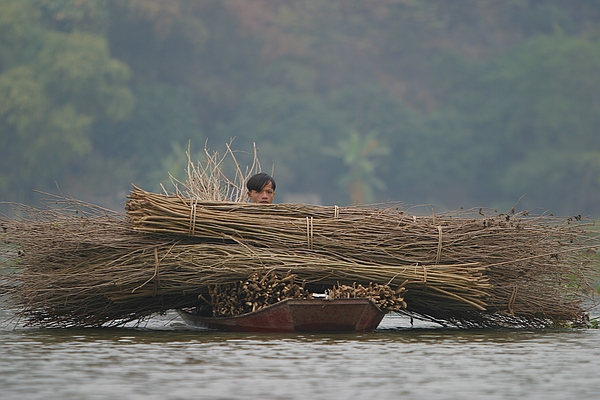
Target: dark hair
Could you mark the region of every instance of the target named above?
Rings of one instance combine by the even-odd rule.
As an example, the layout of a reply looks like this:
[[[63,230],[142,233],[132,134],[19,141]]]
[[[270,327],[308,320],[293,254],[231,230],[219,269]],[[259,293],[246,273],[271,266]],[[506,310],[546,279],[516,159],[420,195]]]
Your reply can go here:
[[[249,178],[246,184],[248,191],[254,190],[258,192],[262,191],[263,188],[270,182],[274,191],[275,191],[276,187],[275,181],[272,177],[265,173],[260,172],[256,174]]]

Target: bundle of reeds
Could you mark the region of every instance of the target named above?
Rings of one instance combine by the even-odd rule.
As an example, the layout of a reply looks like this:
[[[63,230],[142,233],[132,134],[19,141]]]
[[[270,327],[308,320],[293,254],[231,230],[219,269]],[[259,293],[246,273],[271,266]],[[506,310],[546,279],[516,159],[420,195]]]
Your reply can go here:
[[[134,187],[127,205],[127,211],[135,231],[168,234],[297,251],[306,250],[336,260],[376,265],[380,268],[402,266],[423,267],[423,280],[427,280],[428,271],[441,271],[445,268],[465,266],[465,274],[484,271],[485,282],[492,290],[480,285],[478,300],[472,302],[475,308],[501,310],[511,314],[518,310],[525,315],[559,316],[569,310],[574,311],[572,295],[565,288],[574,284],[585,286],[588,272],[583,255],[593,242],[576,218],[560,218],[511,213],[501,214],[480,210],[467,210],[439,215],[418,216],[409,214],[394,206],[382,207],[353,206],[349,207],[292,205],[261,205],[219,202],[202,202],[175,196],[153,194]],[[534,300],[544,291],[555,299],[551,302]],[[440,293],[430,289],[428,298],[433,298]],[[471,299],[462,295],[455,298]],[[451,291],[446,294],[451,297],[455,292]]]
[[[199,296],[210,296],[210,286],[239,282],[258,272],[272,271],[281,274],[294,274],[306,282],[306,290],[322,293],[335,285],[404,284],[407,312],[420,317],[462,326],[539,326],[550,320],[575,321],[582,319],[582,289],[590,272],[588,260],[582,254],[591,239],[580,225],[539,218],[514,218],[515,230],[499,224],[504,217],[468,218],[458,215],[410,217],[400,210],[353,207],[345,209],[332,218],[317,218],[319,212],[328,212],[327,207],[291,206],[258,207],[242,204],[216,203],[204,208],[218,214],[198,219],[215,232],[232,220],[239,226],[238,235],[189,235],[140,232],[127,215],[113,212],[76,200],[55,198],[53,207],[37,208],[20,206],[20,218],[3,219],[3,256],[19,270],[5,280],[3,291],[9,295],[8,303],[27,324],[50,326],[82,326],[117,325],[171,309],[199,306]],[[301,209],[316,219],[328,219],[330,224],[319,224],[327,235],[313,231],[314,239],[311,249],[305,240],[306,228],[293,223],[293,215]],[[251,219],[256,226],[247,228],[245,214],[262,217]],[[269,232],[273,238],[264,241],[253,238],[254,233],[262,237]],[[278,237],[278,230],[269,231],[272,225],[287,233]],[[344,225],[345,215],[351,216],[353,224]],[[284,217],[271,210],[280,210]]]
[[[584,251],[597,245],[597,238],[590,235],[579,218],[560,218],[513,213],[500,214],[486,210],[463,210],[437,215],[432,212],[417,215],[392,204],[347,207],[286,204],[256,205],[243,203],[243,183],[258,164],[254,164],[245,175],[238,170],[235,180],[227,180],[221,172],[222,158],[210,154],[205,165],[188,163],[188,181],[175,183],[175,193],[156,194],[133,188],[123,214],[70,198],[52,196],[43,207],[16,205],[15,218],[1,218],[0,262],[15,271],[0,282],[1,293],[8,295],[4,307],[11,307],[24,324],[50,326],[84,326],[117,325],[171,309],[197,307],[210,302],[211,288],[247,280],[254,274],[292,274],[305,283],[303,288],[312,293],[331,291],[334,286],[364,287],[401,286],[406,307],[399,311],[418,317],[465,327],[546,326],[553,322],[581,322],[585,317],[582,305],[594,269]]]
[[[13,220],[4,226],[8,229],[5,238],[8,243],[19,243],[20,254],[10,258],[18,261],[19,273],[13,276],[15,284],[10,292],[10,303],[28,323],[52,326],[93,326],[105,323],[119,323],[174,308],[197,306],[199,295],[210,295],[209,288],[214,285],[234,283],[260,271],[274,271],[282,274],[293,273],[306,280],[306,288],[314,292],[321,292],[337,283],[402,282],[408,278],[407,287],[418,289],[424,282],[432,296],[442,302],[441,309],[448,311],[459,311],[474,308],[469,303],[482,306],[482,289],[489,285],[480,268],[473,265],[442,266],[438,269],[398,265],[386,267],[333,259],[308,251],[290,251],[234,244],[194,243],[167,239],[163,236],[120,231],[125,221],[118,215],[97,215],[79,224],[82,212],[75,216],[52,209],[53,218],[43,218],[48,221]],[[109,226],[111,220],[115,231],[105,230],[94,231],[86,229],[87,223]],[[37,228],[38,235],[30,235],[32,224]],[[114,238],[121,234],[125,234],[121,241]],[[37,216],[45,212],[38,209]],[[62,231],[54,228],[64,226]]]

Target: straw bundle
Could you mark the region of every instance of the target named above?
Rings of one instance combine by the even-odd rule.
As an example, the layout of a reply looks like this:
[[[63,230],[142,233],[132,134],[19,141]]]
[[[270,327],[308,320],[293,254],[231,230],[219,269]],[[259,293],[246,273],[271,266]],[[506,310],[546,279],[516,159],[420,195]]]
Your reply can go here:
[[[202,202],[180,197],[153,194],[134,187],[126,208],[134,229],[138,231],[196,237],[297,251],[306,250],[338,260],[377,265],[380,269],[411,266],[423,268],[422,280],[427,280],[431,271],[465,267],[465,274],[478,272],[485,277],[485,282],[478,282],[478,297],[454,296],[479,309],[502,310],[512,315],[519,309],[521,315],[559,317],[564,314],[577,315],[578,294],[563,289],[577,281],[580,288],[586,285],[586,274],[590,273],[588,260],[582,260],[582,253],[595,241],[586,234],[577,218],[530,217],[525,214],[484,214],[482,210],[470,210],[441,215],[421,216],[410,215],[394,207],[337,207],[292,205],[288,204],[272,205]],[[425,304],[441,293],[428,281],[429,292]],[[542,291],[554,300],[540,300]],[[457,293],[454,288],[446,294],[450,297]],[[446,271],[448,278],[454,272]],[[439,309],[437,304],[431,308]]]
[[[510,213],[502,214],[480,210],[465,210],[439,215],[412,215],[393,204],[344,207],[285,204],[257,205],[242,203],[247,176],[261,167],[256,161],[244,174],[238,168],[232,181],[220,171],[225,159],[207,152],[206,164],[188,162],[188,181],[174,181],[175,193],[156,194],[134,187],[127,202],[125,215],[70,198],[52,197],[40,208],[15,204],[16,218],[1,217],[0,264],[15,272],[0,279],[0,295],[8,295],[3,307],[11,307],[24,324],[47,326],[85,326],[118,325],[171,309],[200,308],[209,303],[216,289],[248,280],[254,274],[295,275],[309,293],[343,292],[342,288],[402,287],[402,298],[388,307],[413,316],[462,327],[540,327],[556,322],[582,322],[586,315],[582,306],[593,271],[592,259],[585,256],[585,250],[597,245],[597,238],[590,235],[580,220]],[[228,146],[228,154],[237,162]]]
[[[558,321],[578,321],[583,317],[581,290],[590,272],[590,264],[581,250],[590,244],[591,238],[575,223],[559,224],[544,218],[511,218],[512,227],[502,216],[479,218],[456,215],[414,217],[393,208],[352,207],[344,208],[296,205],[257,206],[232,203],[197,203],[194,236],[189,236],[190,228],[182,221],[163,218],[158,230],[148,232],[144,221],[133,219],[141,212],[152,215],[148,208],[135,208],[137,215],[116,213],[73,199],[56,198],[52,207],[38,208],[20,206],[20,218],[2,220],[4,262],[19,266],[18,273],[8,276],[1,288],[8,296],[8,303],[27,324],[50,326],[84,326],[117,325],[170,309],[200,306],[199,296],[209,297],[211,286],[232,284],[246,279],[254,273],[269,271],[283,275],[296,274],[310,292],[323,292],[337,285],[404,284],[407,312],[415,316],[462,326],[543,326],[548,318]],[[147,194],[152,198],[161,197],[163,211],[190,202],[184,198]],[[312,241],[306,223],[306,214],[313,218]]]

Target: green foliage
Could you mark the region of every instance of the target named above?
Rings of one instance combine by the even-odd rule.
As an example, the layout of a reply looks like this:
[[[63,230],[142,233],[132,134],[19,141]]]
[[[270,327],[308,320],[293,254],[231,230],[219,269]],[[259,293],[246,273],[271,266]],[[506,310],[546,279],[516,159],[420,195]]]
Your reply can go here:
[[[249,153],[256,142],[264,171],[275,171],[280,199],[286,191],[318,193],[326,203],[397,200],[415,203],[433,202],[447,208],[478,206],[510,207],[524,194],[523,208],[550,208],[553,213],[600,214],[600,135],[600,17],[600,7],[596,1],[562,2],[556,0],[493,2],[483,0],[447,1],[325,1],[185,0],[0,0],[0,200],[10,199],[33,188],[46,190],[63,181],[72,194],[83,193],[102,200],[118,197],[133,182],[152,190],[171,173],[180,174],[187,142],[200,149],[208,137],[210,146],[220,147],[235,136],[234,147]],[[251,155],[240,153],[240,162],[250,161]]]
[[[397,198],[407,199],[405,190],[412,168],[408,160],[411,149],[411,140],[422,133],[421,114],[417,111],[409,109],[404,102],[390,95],[383,86],[373,83],[347,85],[330,93],[327,100],[330,118],[336,121],[340,128],[335,134],[328,137],[325,154],[338,156],[337,166],[332,168],[335,164],[330,161],[330,167],[335,173],[334,180],[342,189],[337,201],[363,202],[382,201]],[[371,139],[377,141],[373,155],[369,153]],[[349,192],[349,185],[354,188]],[[358,184],[350,182],[363,182]]]
[[[135,101],[126,85],[131,73],[126,65],[110,57],[106,40],[101,37],[77,31],[66,33],[44,30],[37,21],[40,15],[34,7],[35,2],[2,1],[0,15],[4,15],[3,11],[18,17],[14,20],[3,20],[2,30],[11,34],[16,41],[12,42],[13,49],[5,53],[18,54],[17,47],[23,46],[22,57],[12,56],[3,65],[0,76],[0,131],[2,135],[2,146],[0,150],[0,170],[2,174],[0,189],[3,198],[15,196],[9,189],[19,184],[45,190],[63,173],[70,163],[91,152],[92,146],[90,134],[93,123],[99,120],[119,120],[128,116]]]
[[[183,170],[165,170],[163,162],[173,164],[167,160],[172,149],[181,147],[191,141],[200,145],[204,143],[204,139],[193,103],[192,92],[188,89],[183,87],[164,84],[154,84],[136,87],[137,104],[131,118],[117,123],[98,124],[94,132],[95,147],[108,159],[124,163],[133,169],[137,184],[148,188],[156,189],[161,181],[168,178],[168,172],[177,175]]]
[[[45,96],[43,85],[36,80],[35,72],[29,66],[22,66],[11,69],[0,76],[0,114],[6,122],[8,126],[12,127],[21,134],[19,136],[25,136],[43,121],[44,111],[47,107],[47,99]]]
[[[48,95],[55,102],[59,104],[71,103],[81,112],[97,118],[117,121],[129,116],[133,108],[135,98],[125,85],[130,77],[130,70],[126,65],[110,57],[107,44],[104,38],[86,33],[76,32],[66,35],[61,33],[47,32],[45,45],[39,53],[36,65],[40,81],[44,84]]]
[[[600,144],[597,128],[600,124],[600,116],[597,112],[600,106],[600,43],[558,34],[532,38],[505,55],[470,67],[470,71],[460,76],[445,94],[456,111],[466,117],[466,128],[472,132],[471,142],[474,150],[469,152],[480,168],[495,168],[487,172],[491,185],[486,187],[490,201],[494,198],[518,198],[527,193],[523,205],[547,207],[559,212],[588,213],[595,209],[600,190],[595,177],[600,173],[591,149],[599,148]],[[451,137],[460,137],[454,131]]]
[[[355,130],[351,130],[347,133],[347,137],[341,139],[337,142],[336,147],[323,149],[326,154],[341,158],[345,166],[348,167],[348,172],[338,179],[338,183],[348,192],[352,204],[368,204],[374,202],[375,198],[373,193],[375,189],[381,190],[385,188],[385,182],[378,178],[376,174],[376,169],[383,159],[380,157],[389,155],[390,149],[381,143],[376,131],[371,131],[364,135]]]
[[[242,102],[237,116],[230,124],[224,125],[217,138],[222,142],[228,142],[227,138],[235,137],[235,147],[249,152],[253,147],[252,142],[257,144],[259,151],[258,155],[264,171],[269,172],[274,165],[274,175],[278,183],[278,193],[284,193],[286,190],[279,191],[279,187],[283,188],[288,187],[290,191],[315,190],[320,181],[316,178],[323,170],[323,158],[321,152],[325,137],[339,128],[328,116],[327,110],[320,97],[310,94],[296,93],[281,87],[259,89],[248,93]],[[251,162],[251,154],[240,155],[239,161],[243,163]]]
[[[437,204],[447,207],[459,207],[471,198],[477,197],[479,191],[483,191],[486,183],[481,174],[487,172],[478,170],[478,163],[485,161],[487,156],[486,148],[476,146],[474,140],[475,135],[472,128],[468,126],[469,119],[464,114],[451,109],[445,109],[425,115],[413,115],[411,123],[402,143],[397,145],[394,154],[402,154],[401,158],[395,157],[395,174],[389,176],[389,182],[399,189],[396,197],[408,202]]]
[[[41,22],[49,29],[68,32],[75,30],[99,33],[103,33],[107,26],[109,16],[107,2],[103,0],[33,0],[33,4],[41,13]]]

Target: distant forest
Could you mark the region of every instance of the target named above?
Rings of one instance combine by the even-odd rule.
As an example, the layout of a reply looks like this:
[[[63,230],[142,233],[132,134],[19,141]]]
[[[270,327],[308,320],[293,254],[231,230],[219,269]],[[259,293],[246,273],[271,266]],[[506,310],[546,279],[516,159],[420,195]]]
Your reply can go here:
[[[277,184],[276,202],[291,201],[304,194],[324,204],[394,202],[435,205],[436,210],[490,206],[504,212],[519,202],[518,208],[600,218],[600,0],[525,0],[107,0],[0,0],[0,201],[30,202],[37,198],[33,190],[64,194],[119,210],[132,184],[156,192],[171,176],[185,178],[188,142],[194,159],[201,159],[205,146],[222,154],[230,140],[242,164],[250,162],[254,142],[263,171],[274,174]]]

